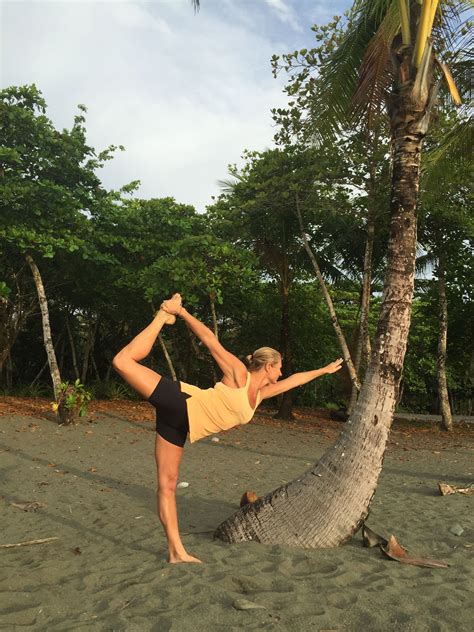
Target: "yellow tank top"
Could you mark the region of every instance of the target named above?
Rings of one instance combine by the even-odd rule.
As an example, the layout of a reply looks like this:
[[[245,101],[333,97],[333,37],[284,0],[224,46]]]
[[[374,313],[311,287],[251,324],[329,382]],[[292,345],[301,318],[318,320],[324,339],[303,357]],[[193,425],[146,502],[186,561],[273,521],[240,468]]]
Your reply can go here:
[[[232,388],[219,381],[213,388],[203,389],[180,381],[182,392],[191,396],[186,400],[189,423],[189,437],[191,443],[210,435],[239,425],[248,423],[252,418],[256,409],[260,402],[260,393],[258,393],[256,405],[253,410],[248,399],[248,390],[250,383],[250,373],[247,373],[246,385],[241,388]]]

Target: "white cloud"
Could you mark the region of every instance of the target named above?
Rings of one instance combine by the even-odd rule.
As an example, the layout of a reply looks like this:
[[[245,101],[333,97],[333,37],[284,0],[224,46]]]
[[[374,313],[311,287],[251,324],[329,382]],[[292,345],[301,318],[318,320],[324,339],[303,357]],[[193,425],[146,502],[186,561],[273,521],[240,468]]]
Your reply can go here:
[[[293,28],[298,31],[302,31],[302,28],[299,22],[296,14],[292,7],[284,2],[284,0],[265,0],[266,4],[272,8],[275,12],[281,21],[288,24]]]
[[[189,0],[173,0],[169,2],[105,2],[64,0],[60,2],[3,2],[2,39],[2,83],[6,85],[37,84],[46,99],[49,115],[58,127],[70,126],[78,103],[87,104],[88,142],[99,150],[111,144],[123,144],[127,149],[106,165],[101,175],[106,186],[118,187],[136,178],[143,182],[138,194],[144,197],[171,196],[202,209],[218,191],[217,181],[226,177],[228,163],[238,162],[244,148],[263,150],[272,144],[273,130],[270,109],[286,102],[281,90],[284,77],[276,81],[271,76],[269,60],[272,54],[300,48],[305,44],[295,29],[301,27],[291,7],[278,0],[268,0],[264,3],[236,3],[232,0],[203,0],[200,13],[195,16]]]

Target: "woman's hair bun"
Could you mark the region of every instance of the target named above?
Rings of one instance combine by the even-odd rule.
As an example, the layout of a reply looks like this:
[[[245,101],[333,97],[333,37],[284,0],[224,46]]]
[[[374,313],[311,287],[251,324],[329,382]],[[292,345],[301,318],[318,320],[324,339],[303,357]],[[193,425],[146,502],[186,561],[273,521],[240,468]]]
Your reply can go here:
[[[253,359],[253,354],[250,354],[245,357],[245,361],[249,366]]]

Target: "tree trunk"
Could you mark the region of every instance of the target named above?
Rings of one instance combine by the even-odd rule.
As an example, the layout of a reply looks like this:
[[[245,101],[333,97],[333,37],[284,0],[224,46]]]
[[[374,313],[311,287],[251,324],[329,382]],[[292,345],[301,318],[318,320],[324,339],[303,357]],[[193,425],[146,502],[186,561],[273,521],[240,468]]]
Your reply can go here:
[[[77,360],[77,357],[75,345],[69,321],[69,317],[70,316],[66,315],[66,326],[70,345],[71,351],[72,361],[76,380],[80,378]]]
[[[281,311],[281,323],[280,350],[282,355],[283,377],[288,377],[293,371],[291,335],[289,308],[289,271],[287,261],[285,261],[284,266],[285,267],[280,284]],[[287,391],[282,396],[279,403],[279,407],[275,417],[280,419],[293,420],[292,406],[293,402],[293,396],[292,391]]]
[[[193,350],[197,358],[206,362],[210,366],[213,383],[215,383],[218,381],[212,357],[208,354],[204,354],[199,348],[197,341],[196,343],[196,338],[188,326],[189,337],[191,344]]]
[[[453,431],[453,424],[451,411],[448,394],[446,371],[447,339],[448,315],[447,306],[445,269],[443,255],[440,254],[438,263],[439,311],[438,355],[437,358],[437,374],[438,390],[440,409],[442,418],[441,425],[444,430],[449,431]]]
[[[13,364],[11,354],[9,354],[6,360],[6,385],[9,392],[11,392],[11,391],[13,387]]]
[[[427,122],[423,106],[414,104],[411,99],[411,85],[404,85],[392,94],[391,109],[392,144],[393,150],[392,190],[390,200],[391,219],[387,269],[375,343],[370,364],[355,409],[335,445],[310,469],[295,480],[279,488],[252,504],[246,505],[217,528],[215,536],[230,542],[250,540],[266,543],[313,548],[337,546],[352,536],[367,517],[370,502],[375,492],[394,411],[397,391],[405,354],[410,322],[414,279],[416,236],[416,206],[418,194],[420,154]]]
[[[40,370],[36,375],[30,385],[30,388],[33,388],[35,385],[40,379],[42,375],[47,368],[49,363],[48,358],[45,363],[43,365]],[[54,351],[56,352],[60,341],[61,341],[62,338],[64,344],[63,334],[61,332],[58,336],[54,345]]]
[[[158,339],[164,355],[170,371],[173,381],[177,381],[177,378],[175,370],[170,356],[165,343],[161,334],[161,332],[158,336]]]
[[[23,268],[18,272],[12,274],[17,289],[16,300],[12,303],[8,298],[0,297],[0,376],[5,362],[9,357],[13,346],[28,317],[34,310],[36,303],[36,298],[25,303],[24,297],[21,288],[21,278],[23,274]]]
[[[213,331],[217,339],[218,339],[218,327],[217,316],[215,306],[215,295],[212,293],[210,293],[209,296],[211,310],[213,326]]]
[[[87,338],[84,350],[83,366],[82,367],[81,381],[83,384],[85,383],[89,366],[89,362],[91,353],[94,347],[96,334],[99,320],[98,314],[90,324]]]
[[[61,393],[61,379],[54,348],[51,335],[48,304],[40,272],[36,264],[31,255],[27,254],[25,256],[27,262],[30,267],[35,282],[42,318],[44,342],[53,385],[54,395],[57,402]]]
[[[367,367],[369,364],[371,348],[370,339],[368,328],[368,318],[370,306],[372,273],[372,261],[375,230],[374,211],[372,207],[369,207],[367,222],[367,236],[364,257],[363,276],[359,328],[356,351],[355,356],[354,367],[356,374],[360,380],[362,364]],[[358,398],[359,390],[353,380],[350,403],[348,410],[349,416],[352,412]],[[369,205],[371,201],[369,195]]]
[[[326,285],[315,256],[309,244],[304,228],[300,207],[298,195],[296,197],[296,209],[304,246],[311,261],[317,278],[319,282],[324,297],[327,304],[334,330],[341,348],[343,359],[345,360],[352,384],[360,391],[360,383],[353,364],[348,346],[341,328],[339,324],[332,300]]]

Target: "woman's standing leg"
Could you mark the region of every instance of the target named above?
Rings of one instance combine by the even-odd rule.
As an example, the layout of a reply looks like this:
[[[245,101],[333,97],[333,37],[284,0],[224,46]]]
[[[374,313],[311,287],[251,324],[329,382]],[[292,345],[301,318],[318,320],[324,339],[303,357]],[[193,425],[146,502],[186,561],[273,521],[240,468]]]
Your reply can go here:
[[[158,488],[157,499],[159,517],[164,527],[168,543],[170,562],[201,562],[196,558],[188,555],[183,546],[179,535],[176,502],[176,488],[183,449],[167,441],[157,434],[156,437],[155,452],[157,467]],[[123,379],[145,398],[149,398],[162,378],[158,373],[140,364],[139,361],[145,358],[150,352],[164,324],[172,324],[176,321],[175,316],[160,310],[150,325],[141,332],[113,358],[113,366]],[[176,293],[169,302],[179,307],[181,303],[181,297]]]
[[[159,517],[165,531],[168,543],[168,561],[172,563],[189,562],[199,562],[202,561],[188,554],[185,549],[180,538],[177,513],[176,498],[176,488],[178,481],[180,460],[184,449],[167,441],[158,434],[156,436],[155,453],[157,469],[158,488],[157,495],[157,507]]]

